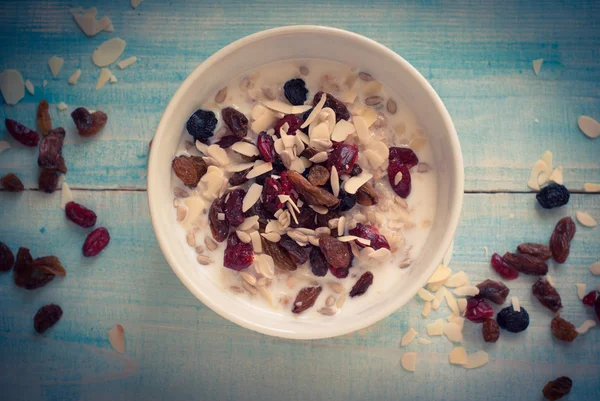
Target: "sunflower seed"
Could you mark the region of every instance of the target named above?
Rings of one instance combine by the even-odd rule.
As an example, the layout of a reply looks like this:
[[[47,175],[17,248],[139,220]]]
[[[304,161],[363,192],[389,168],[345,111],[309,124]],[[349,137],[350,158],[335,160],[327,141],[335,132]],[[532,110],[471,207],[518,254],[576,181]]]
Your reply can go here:
[[[187,215],[188,209],[188,207],[184,204],[180,204],[177,208],[177,220],[179,221],[183,221]]]
[[[262,244],[259,232],[258,231],[254,231],[250,233],[250,234],[252,246],[255,253],[261,253],[262,251]]]
[[[195,247],[196,243],[195,235],[194,231],[189,231],[186,235],[186,240],[187,244],[191,247]]]
[[[177,187],[174,190],[174,195],[178,198],[185,198],[189,197],[189,193],[185,190],[181,188]]]
[[[361,80],[366,81],[372,81],[373,79],[373,77],[371,75],[371,74],[364,72],[359,72],[358,76]]]
[[[339,294],[341,294],[344,292],[344,288],[341,284],[337,283],[329,283],[329,287],[335,292]]]
[[[247,282],[246,281],[242,281],[242,286],[245,290],[251,294],[256,295],[257,291],[256,288],[251,285]]]
[[[220,90],[219,90],[215,96],[215,103],[219,104],[223,102],[225,99],[227,95],[228,89],[229,88],[225,87]]]
[[[332,316],[336,314],[336,311],[331,308],[327,307],[323,308],[320,308],[318,311],[320,314],[328,316]]]
[[[328,227],[319,227],[314,230],[316,236],[325,236],[330,235],[331,231]]]
[[[240,271],[240,277],[241,275],[242,279],[249,283],[250,285],[255,286],[257,282],[256,277],[246,271],[242,271],[241,273]]]
[[[326,300],[326,306],[330,307],[334,305],[336,300],[335,299],[333,296],[329,296]]]
[[[374,106],[380,104],[384,99],[380,96],[370,96],[365,99],[365,104],[369,106]]]
[[[213,262],[208,256],[202,255],[197,255],[197,262],[202,265],[207,265]]]
[[[212,239],[206,236],[204,241],[206,246],[210,251],[214,251],[217,247],[217,246],[216,242]]]
[[[308,68],[304,66],[300,66],[299,69],[300,74],[304,76],[307,76],[309,74],[309,70]]]
[[[341,216],[338,221],[337,230],[338,237],[343,235],[345,230],[346,220],[345,216]]]
[[[396,114],[397,110],[397,103],[391,98],[389,98],[386,105],[387,111],[391,114]]]
[[[229,289],[233,292],[239,294],[245,293],[244,292],[241,287],[235,286],[230,286]]]
[[[195,247],[195,250],[197,254],[201,254],[204,253],[205,248],[203,247],[205,246],[199,245]]]

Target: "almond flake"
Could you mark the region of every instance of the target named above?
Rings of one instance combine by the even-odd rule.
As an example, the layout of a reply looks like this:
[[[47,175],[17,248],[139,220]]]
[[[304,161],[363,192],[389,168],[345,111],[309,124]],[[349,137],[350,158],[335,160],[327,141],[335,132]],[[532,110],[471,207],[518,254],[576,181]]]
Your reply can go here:
[[[53,56],[48,60],[48,64],[52,74],[54,78],[56,78],[60,71],[64,63],[64,59],[60,57],[54,56]]]
[[[232,150],[238,153],[249,157],[258,156],[260,153],[257,147],[253,144],[244,141],[240,141],[233,144],[231,147]],[[220,148],[218,145],[210,145],[212,146],[216,146]]]
[[[6,150],[11,148],[11,146],[9,142],[5,141],[0,141],[0,153],[1,153]]]
[[[402,179],[403,177],[403,175],[401,171],[398,171],[396,175],[395,176],[394,181],[394,185],[398,185]]]
[[[278,233],[272,232],[268,233],[261,233],[262,237],[271,242],[279,242],[281,238],[281,237]]]
[[[113,328],[109,330],[108,335],[109,342],[112,348],[118,353],[123,354],[125,350],[124,347],[124,329],[122,325],[118,324],[113,327]]]
[[[532,61],[532,65],[534,72],[536,76],[539,74],[542,64],[544,60],[545,59],[541,58]]]
[[[124,50],[126,46],[126,42],[119,38],[113,38],[104,42],[93,52],[92,56],[92,60],[96,66],[100,67],[104,67],[108,66],[116,61],[120,57]]]
[[[286,206],[292,218],[297,225],[299,224],[297,218],[296,213],[290,202],[288,202],[290,201],[286,202]]]
[[[309,207],[319,214],[326,215],[329,211],[330,210],[325,207],[317,205],[309,205]]]
[[[367,126],[367,127],[371,127],[377,119],[378,116],[376,112],[371,108],[366,108],[362,114],[359,115],[364,119]]]
[[[545,164],[546,162],[546,167],[541,173],[538,177],[538,182],[539,186],[541,186],[547,183],[553,169],[553,161],[552,163],[553,156],[551,152],[550,151],[546,151],[542,156],[540,160],[544,161]]]
[[[109,69],[105,68],[102,68],[96,84],[95,91],[99,90],[104,87],[104,85],[108,82],[112,75],[112,74]]]
[[[300,139],[305,145],[309,145],[310,143],[310,139],[307,134],[299,130],[297,130],[296,133],[296,137]]]
[[[345,216],[341,216],[340,218],[339,216],[337,230],[338,236],[342,236],[344,234],[346,226],[346,220]]]
[[[418,332],[411,327],[406,334],[402,337],[401,342],[401,346],[405,346],[408,345],[417,337],[418,333]]]
[[[263,162],[265,161],[257,160],[253,169],[248,173],[246,177],[249,179],[257,177],[272,170],[272,162],[267,163]]]
[[[269,279],[275,278],[275,267],[273,258],[270,256],[265,254],[261,254],[257,256],[257,262],[260,270],[260,274]]]
[[[447,280],[450,276],[451,274],[451,270],[446,266],[442,264],[438,266],[438,267],[432,276],[429,278],[428,283],[434,283],[443,281]]]
[[[386,248],[382,248],[370,253],[368,256],[373,259],[380,261],[384,261],[391,257],[391,251]]]
[[[358,239],[358,237],[352,235],[348,235],[346,236],[341,236],[336,239],[340,241],[341,242],[348,242],[353,241]]]
[[[441,302],[444,298],[445,294],[447,290],[444,286],[441,286],[436,292],[434,296],[434,300],[432,302],[432,310],[436,310],[441,306]]]
[[[584,283],[575,283],[577,294],[580,300],[586,295],[586,284]]]
[[[247,232],[239,230],[236,230],[236,234],[242,243],[249,243],[251,242],[251,238],[249,234]]]
[[[363,118],[359,116],[353,117],[353,121],[357,134],[359,141],[363,144],[368,144],[371,139],[371,134],[369,130],[368,126],[366,122]]]
[[[230,172],[240,172],[251,168],[254,167],[255,163],[253,162],[249,162],[251,163],[233,164],[229,164],[225,169],[225,171]]]
[[[555,286],[552,276],[548,274],[546,274],[545,277],[546,281],[548,281],[548,283],[554,287],[555,287]]]
[[[429,336],[440,336],[444,333],[443,332],[444,323],[442,319],[437,319],[432,323],[431,323],[426,326],[427,332]]]
[[[330,179],[332,190],[333,195],[337,198],[339,195],[340,189],[339,178],[337,170],[335,166],[332,166],[331,169],[330,175]]]
[[[453,290],[454,294],[460,296],[475,296],[479,294],[479,288],[475,286],[471,286],[468,285],[464,286],[458,287]]]
[[[446,337],[452,342],[459,342],[463,341],[463,337],[461,329],[461,327],[455,323],[450,322],[443,324],[443,332]]]
[[[461,313],[465,311],[466,309],[467,304],[467,300],[465,298],[461,298],[457,300],[457,305],[458,303],[459,310]]]
[[[586,320],[580,325],[582,326],[577,327],[576,330],[579,334],[585,334],[589,329],[594,327],[597,325],[595,321],[593,320]]]
[[[520,302],[518,297],[512,297],[511,299],[511,303],[515,312],[519,312],[521,310],[520,306]]]
[[[60,102],[57,106],[57,108],[61,111],[63,111],[67,109],[68,107],[64,102]]]
[[[355,100],[357,96],[357,91],[354,89],[350,89],[346,91],[341,93],[342,94],[337,95],[337,99],[344,103],[350,104],[354,103]],[[340,121],[344,121],[346,120],[342,120]]]
[[[542,173],[548,169],[547,164],[542,160],[538,160],[534,165],[531,171],[528,183],[527,182],[528,187],[539,192],[540,188],[538,181],[539,177]]]
[[[96,20],[97,12],[97,8],[93,7],[88,10],[81,8],[71,9],[70,11],[74,18],[76,23],[84,34],[90,37],[94,36],[102,31],[113,32],[114,28],[110,19],[108,16],[103,16],[100,20]]]
[[[454,315],[452,315],[448,317],[448,321],[451,323],[454,323],[458,325],[459,326],[461,331],[463,330],[464,326],[465,318],[463,317],[458,316]]]
[[[593,275],[597,276],[600,275],[600,260],[590,265],[590,271]],[[600,284],[599,287],[600,288]],[[598,290],[600,291],[600,289]]]
[[[225,220],[225,213],[218,213],[217,216],[218,216],[218,220],[223,221]]]
[[[364,151],[364,153],[369,163],[373,169],[376,169],[382,165],[385,161],[380,155],[373,150],[372,149],[368,149]]]
[[[576,213],[576,217],[579,223],[587,227],[593,227],[597,226],[597,223],[594,218],[592,218],[589,214],[585,212],[577,211]]]
[[[250,233],[250,235],[252,242],[253,249],[255,253],[261,253],[262,251],[262,246],[261,239],[260,235],[258,231],[254,231]]]
[[[488,363],[489,359],[489,358],[488,354],[484,351],[478,351],[468,356],[467,362],[462,366],[467,369],[474,369],[482,366]]]
[[[600,192],[600,184],[590,183],[584,183],[584,191],[587,192]]]
[[[24,85],[28,92],[32,95],[34,95],[35,91],[34,87],[30,80],[26,80],[24,84]]]
[[[355,194],[360,187],[370,180],[374,175],[367,173],[363,171],[363,172],[356,176],[350,178],[344,182],[344,189],[347,193],[351,194]]]
[[[73,196],[71,191],[66,181],[63,181],[61,191],[61,201],[60,205],[61,209],[65,209],[66,204],[73,201]]]
[[[263,187],[259,184],[253,183],[248,190],[243,200],[242,211],[245,212],[249,210],[259,199],[262,192]]]
[[[313,107],[310,105],[298,105],[296,106],[292,106],[291,114],[302,114],[311,109]]]
[[[385,160],[389,160],[389,149],[386,144],[381,141],[377,140],[372,140],[369,144],[369,149],[373,151]]]
[[[72,85],[76,85],[81,75],[81,70],[79,69],[77,69],[70,77],[68,80],[68,84]]]
[[[292,105],[283,102],[278,100],[269,100],[262,102],[265,106],[272,110],[285,114],[293,114],[292,111]]]
[[[425,302],[422,312],[422,315],[425,317],[429,316],[430,312],[431,312],[432,306],[431,302],[427,301],[428,302]]]
[[[331,135],[331,140],[338,142],[343,142],[349,135],[353,134],[356,130],[355,125],[345,120],[340,120],[335,126]]]
[[[254,120],[251,124],[250,127],[253,132],[261,132],[266,130],[270,127],[274,126],[278,119],[277,115],[270,110],[267,109],[260,105],[254,107],[252,116],[257,115],[260,113],[259,117],[254,118]],[[257,109],[258,106],[262,107],[262,109],[260,108]]]
[[[460,365],[464,365],[466,364],[468,360],[468,356],[464,347],[460,346],[458,347],[453,348],[449,355],[449,362],[452,364]]]
[[[401,363],[403,368],[408,371],[413,372],[415,371],[416,367],[416,353],[414,352],[405,352],[401,358]]]
[[[548,179],[550,181],[558,184],[563,185],[563,168],[560,166],[553,170]]]
[[[326,141],[330,139],[328,124],[327,122],[323,122],[318,124],[309,132],[309,137],[311,141],[311,145],[315,140],[322,140]]]
[[[1,73],[0,74],[0,90],[5,100],[6,104],[13,105],[17,104],[24,96],[25,92],[25,86],[23,78],[20,72],[14,69],[8,69]]]
[[[305,128],[309,126],[317,117],[320,113],[326,101],[327,97],[325,93],[323,93],[318,103],[316,104],[311,112],[300,128]]]
[[[434,297],[430,292],[423,288],[420,288],[417,293],[421,299],[422,299],[425,301],[433,301]]]
[[[130,0],[130,4],[133,9],[137,8],[142,2],[144,0]]]
[[[133,56],[126,59],[122,60],[117,63],[118,67],[122,70],[130,66],[136,62],[137,61],[137,57],[135,56]]]
[[[447,303],[453,314],[458,316],[460,312],[459,309],[457,302],[453,295],[448,291],[447,290],[444,294]]]
[[[374,80],[369,82],[362,86],[361,91],[365,97],[370,97],[379,94],[383,89],[383,85],[379,82]]]
[[[314,163],[322,163],[328,160],[328,153],[324,151],[323,151],[316,154],[312,157],[309,160]]]
[[[447,287],[454,288],[463,286],[468,285],[469,281],[467,274],[463,271],[462,271],[452,275],[446,282],[445,284]]]
[[[246,231],[250,229],[256,224],[258,224],[259,217],[257,216],[246,217],[245,220],[236,228],[239,230]]]
[[[588,116],[583,115],[578,118],[578,124],[579,128],[584,134],[590,138],[594,139],[600,136],[600,124],[594,119]]]

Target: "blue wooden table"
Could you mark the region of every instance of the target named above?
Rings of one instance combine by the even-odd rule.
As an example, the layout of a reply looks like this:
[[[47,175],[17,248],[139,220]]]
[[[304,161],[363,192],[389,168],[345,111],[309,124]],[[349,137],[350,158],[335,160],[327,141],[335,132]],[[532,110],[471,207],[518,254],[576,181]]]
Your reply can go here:
[[[0,239],[16,251],[19,246],[30,247],[34,256],[58,255],[69,274],[34,292],[16,288],[10,274],[0,274],[0,399],[7,400],[417,400],[538,400],[544,383],[562,374],[575,380],[570,400],[600,400],[600,329],[596,327],[568,346],[553,339],[548,328],[551,315],[531,297],[531,277],[511,282],[511,291],[531,313],[530,329],[518,335],[503,332],[497,344],[485,345],[477,326],[467,323],[465,334],[468,351],[484,349],[490,354],[490,364],[471,371],[448,365],[447,356],[453,344],[436,336],[430,346],[415,342],[402,349],[398,342],[410,326],[423,333],[428,322],[421,317],[422,301],[415,299],[390,317],[365,330],[330,340],[293,341],[267,337],[235,326],[202,305],[176,278],[160,253],[150,222],[145,194],[148,144],[167,102],[185,77],[201,62],[224,45],[258,30],[289,24],[321,24],[347,29],[374,38],[406,58],[432,83],[452,115],[463,147],[466,173],[465,205],[450,268],[467,272],[475,283],[493,276],[485,250],[505,252],[524,240],[545,242],[558,218],[583,209],[600,221],[600,194],[583,194],[584,182],[600,182],[600,139],[592,140],[580,133],[575,122],[582,113],[600,120],[600,2],[520,1],[326,1],[278,2],[146,0],[134,11],[127,0],[101,1],[0,1],[0,70],[16,68],[36,86],[17,106],[0,105],[0,119],[13,118],[35,127],[35,106],[43,97],[49,101],[54,122],[68,131],[64,154],[70,169],[66,177],[76,199],[94,209],[112,235],[112,242],[99,258],[83,259],[80,249],[86,231],[68,224],[60,207],[60,190],[50,196],[37,191],[37,151],[20,146],[2,130],[0,140],[8,140],[14,147],[0,154],[0,176],[15,171],[28,189],[19,195],[0,191]],[[578,227],[570,258],[565,265],[550,270],[565,305],[562,315],[577,325],[593,316],[576,297],[575,282],[595,289],[599,280],[589,272],[590,264],[600,259],[600,229]],[[540,210],[526,183],[532,164],[547,150],[553,151],[555,164],[564,167],[565,184],[573,193],[569,206],[553,211]],[[95,92],[94,88],[100,70],[91,63],[91,52],[111,36],[127,40],[124,57],[138,56],[138,62],[126,70],[112,69],[119,81]],[[90,141],[76,136],[69,114],[77,105],[106,111],[110,121],[102,134]],[[88,38],[76,26],[68,8],[95,6],[112,20],[115,31]],[[39,307],[52,301],[64,307],[63,319],[43,336],[34,334],[31,319]],[[126,351],[123,356],[112,351],[106,333],[117,322],[125,327]],[[419,352],[416,373],[405,372],[399,362],[406,350]],[[54,54],[65,59],[61,72],[53,79],[46,61]],[[67,85],[67,78],[78,68],[83,71],[77,86]],[[533,73],[531,61],[545,59],[539,76]],[[61,100],[70,106],[66,112],[55,108]],[[448,311],[442,308],[432,316],[447,317]]]

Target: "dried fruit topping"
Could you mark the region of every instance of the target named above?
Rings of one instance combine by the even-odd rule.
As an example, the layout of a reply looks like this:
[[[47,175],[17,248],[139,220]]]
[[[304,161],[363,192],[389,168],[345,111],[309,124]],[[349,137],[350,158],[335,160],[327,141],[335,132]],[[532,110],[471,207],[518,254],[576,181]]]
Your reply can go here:
[[[263,238],[262,241],[262,246],[264,253],[272,257],[274,261],[275,266],[279,269],[285,271],[293,271],[297,269],[297,265],[296,264],[290,255],[287,250],[277,243],[269,241]]]
[[[494,281],[488,279],[476,285],[478,289],[479,287],[479,292],[478,296],[482,298],[486,299],[496,304],[500,305],[504,303],[508,295],[510,290],[504,284],[500,282]]]
[[[246,136],[248,127],[248,120],[244,114],[237,110],[232,107],[227,107],[221,111],[222,119],[225,124],[236,137],[242,138]]]
[[[375,250],[382,248],[390,249],[390,246],[387,240],[383,235],[379,233],[377,227],[369,225],[365,225],[359,222],[354,229],[349,230],[349,234],[365,239],[372,241],[369,246]],[[355,241],[357,245],[362,248],[366,245],[359,242],[360,241]]]
[[[569,393],[572,387],[572,380],[565,376],[561,376],[554,380],[548,382],[544,387],[542,391],[543,395],[547,400],[554,401],[561,398]]]
[[[546,209],[550,209],[561,206],[565,205],[569,202],[570,194],[567,188],[563,185],[555,183],[551,183],[551,184],[543,188],[537,193],[536,198],[538,202],[542,207]]]
[[[336,268],[330,265],[329,264],[329,269],[332,274],[333,275],[337,278],[342,279],[347,277],[349,273],[349,268]]]
[[[314,165],[310,168],[307,180],[313,185],[318,186],[322,186],[329,182],[330,176],[329,170],[323,166],[319,165]]]
[[[229,223],[226,219],[220,220],[219,215],[225,213],[225,197],[221,197],[214,200],[211,205],[209,209],[209,222],[213,238],[218,242],[223,242],[227,237],[229,233]]]
[[[558,221],[551,236],[549,245],[554,259],[557,263],[563,263],[567,260],[570,250],[570,243],[574,236],[576,231],[576,227],[571,217],[566,216]]]
[[[306,157],[304,158],[310,159],[318,153],[320,152],[315,148],[311,147],[306,147],[302,153],[299,155],[302,157]]]
[[[319,246],[329,264],[335,268],[347,268],[350,266],[351,258],[351,254],[348,245],[330,236],[323,236],[319,238]]]
[[[307,98],[308,90],[305,83],[303,79],[297,78],[287,81],[284,85],[284,94],[287,100],[293,105],[303,105]]]
[[[202,177],[206,174],[208,166],[202,158],[197,156],[182,156],[175,157],[172,162],[172,169],[179,179],[187,186],[191,188],[195,188]]]
[[[327,214],[320,214],[316,213],[316,227],[326,227],[328,226],[328,222],[332,219],[339,218],[341,215],[339,208],[335,209],[330,209]],[[331,233],[332,236],[337,237],[337,230],[333,230]]]
[[[241,185],[248,181],[247,175],[251,169],[252,168],[238,172],[233,173],[231,177],[229,179],[229,184],[232,186],[236,186]]]
[[[315,276],[319,276],[321,277],[326,275],[329,269],[329,265],[326,260],[325,257],[319,247],[312,247],[309,256],[310,263],[312,272]]]
[[[242,270],[248,267],[253,263],[254,257],[253,246],[249,243],[245,243],[240,240],[236,233],[232,233],[227,240],[227,245],[224,254],[224,266],[231,269],[238,271]]]
[[[379,202],[379,198],[373,186],[368,182],[361,186],[358,190],[356,194],[356,201],[359,205],[366,206],[371,206],[375,205]]]
[[[389,147],[389,163],[399,163],[407,166],[408,170],[409,169],[415,166],[420,162],[413,150],[407,147]]]
[[[96,223],[97,217],[95,213],[91,210],[77,203],[74,202],[70,202],[65,205],[65,209],[66,217],[73,222],[78,225],[82,227],[87,228],[94,226]]]
[[[344,120],[349,120],[350,116],[350,113],[344,103],[340,101],[330,94],[326,92],[326,100],[323,107],[326,108],[331,108],[335,112],[336,118],[336,123],[343,119]],[[313,106],[316,106],[321,99],[324,92],[320,91],[315,94],[313,101]]]
[[[503,258],[509,265],[513,267],[518,271],[525,274],[536,275],[545,275],[548,271],[548,267],[544,260],[538,258],[530,255],[524,254],[518,254],[507,252],[503,256]]]
[[[511,280],[516,279],[519,275],[518,271],[508,264],[501,256],[494,252],[491,259],[491,264],[494,270],[503,278],[507,280]]]
[[[228,148],[232,146],[234,144],[242,140],[242,138],[234,135],[227,135],[222,137],[215,143],[218,145],[222,148]]]
[[[485,320],[482,326],[482,333],[484,341],[488,343],[495,343],[499,338],[500,333],[498,324],[495,319],[491,318]]]
[[[411,177],[408,166],[399,162],[394,162],[390,161],[388,165],[388,179],[390,184],[392,188],[400,197],[405,198],[409,196],[411,192]],[[402,173],[402,177],[396,185],[396,177],[398,173]]]
[[[337,144],[329,155],[328,162],[328,167],[335,166],[337,170],[339,175],[345,174],[349,174],[352,170],[358,159],[358,149],[357,145],[353,144],[349,144],[341,143],[342,144]]]
[[[499,325],[502,329],[515,333],[521,332],[525,330],[529,325],[529,316],[527,311],[521,306],[519,312],[515,311],[512,305],[503,309],[498,313],[496,318]]]
[[[600,297],[599,295],[596,299],[595,304],[595,310],[596,316],[599,322],[600,320]]]
[[[300,213],[296,213],[298,221],[297,224],[292,218],[291,225],[294,228],[302,227],[310,229],[316,229],[317,227],[315,220],[316,214],[314,210],[310,208],[304,206],[300,208]]]
[[[33,261],[33,268],[38,269],[45,273],[63,277],[66,276],[67,272],[59,260],[56,256],[47,256],[45,257],[38,258]]]
[[[191,115],[186,124],[187,131],[194,139],[204,143],[208,143],[210,138],[214,135],[214,131],[218,122],[217,119],[212,111],[199,109]]]
[[[39,334],[43,334],[47,330],[53,326],[59,321],[62,316],[63,312],[60,306],[53,304],[49,304],[40,308],[37,312],[34,317],[34,328]]]
[[[274,127],[275,133],[278,137],[280,134],[280,130],[283,125],[287,123],[288,127],[287,134],[290,135],[296,135],[296,131],[299,130],[301,126],[304,122],[304,120],[296,115],[288,114],[283,117],[276,123]]]
[[[7,129],[14,139],[26,146],[33,147],[37,146],[40,139],[40,135],[36,132],[28,128],[16,121],[11,119],[5,119],[5,124]]]
[[[353,297],[363,295],[372,284],[374,277],[373,275],[369,270],[362,275],[352,288],[350,292],[350,297]]]
[[[308,261],[308,257],[306,249],[298,244],[295,240],[292,240],[289,236],[285,235],[280,238],[279,245],[286,250],[288,254],[297,265],[302,265]]]
[[[552,253],[548,245],[543,244],[531,243],[523,243],[517,246],[517,248],[519,253],[526,254],[536,257],[545,261],[552,258]]]
[[[318,286],[316,287],[306,287],[300,290],[293,304],[292,313],[298,314],[308,309],[313,306],[316,300],[322,291],[322,287]]]
[[[20,248],[17,254],[17,257],[13,272],[13,276],[15,283],[18,287],[22,287],[28,290],[36,289],[44,286],[54,279],[54,274],[49,274],[33,266],[33,260],[28,248]]]
[[[265,178],[262,191],[262,202],[265,210],[272,215],[282,208],[283,204],[280,200],[278,196],[283,193],[283,189],[281,183],[277,180],[271,177]]]
[[[71,114],[71,116],[77,128],[79,135],[86,137],[93,136],[102,130],[106,125],[108,118],[104,112],[100,111],[95,111],[94,113],[90,113],[86,108],[81,107],[74,110]]]
[[[1,242],[0,243],[0,271],[4,272],[9,271],[13,267],[15,260],[14,255],[8,246]]]
[[[0,181],[3,187],[9,192],[20,192],[24,190],[24,186],[21,181],[15,174],[11,173],[9,173],[1,178]]]
[[[39,149],[38,166],[43,168],[56,170],[64,174],[67,172],[66,164],[62,155],[62,150],[64,139],[66,134],[63,128],[60,127],[48,132],[41,140]]]
[[[329,207],[335,207],[341,201],[332,194],[324,189],[313,185],[299,173],[288,169],[287,176],[298,194],[303,197],[308,204],[313,205]]]
[[[243,222],[245,218],[243,214],[242,208],[243,200],[247,192],[243,189],[235,189],[227,195],[224,209],[225,211],[225,217],[228,223],[233,227],[237,227]]]
[[[356,194],[350,194],[348,193],[340,186],[338,198],[340,199],[340,203],[338,209],[338,210],[342,212],[347,211],[351,209],[356,205],[358,197],[358,193]]]
[[[349,174],[352,176],[356,176],[362,173],[363,171],[363,169],[359,166],[361,165],[355,164],[352,170]]]
[[[557,312],[562,306],[561,298],[559,294],[555,288],[546,280],[540,277],[532,286],[532,292],[535,297],[539,300],[541,304],[549,309],[554,312]]]
[[[55,170],[46,169],[42,169],[39,176],[38,183],[39,189],[47,193],[53,193],[57,189],[59,177]]]
[[[560,317],[561,316],[555,316],[551,322],[551,330],[555,338],[562,341],[568,342],[572,342],[577,338],[578,334],[575,326],[571,323]]]
[[[488,305],[484,299],[478,298],[472,298],[468,300],[465,313],[465,317],[469,320],[476,323],[483,323],[487,319],[493,317],[494,311],[492,307]]]
[[[272,137],[265,132],[261,132],[258,136],[257,141],[257,147],[261,155],[262,159],[266,162],[271,162],[275,159],[275,155],[274,142]]]
[[[592,291],[591,291],[583,297],[582,302],[583,304],[587,306],[594,307],[596,300],[597,296],[597,292],[594,290]],[[1,261],[1,257],[0,259]]]
[[[41,100],[38,106],[36,116],[38,130],[44,135],[52,130],[52,120],[49,113],[49,103],[45,100]]]
[[[82,250],[85,257],[91,257],[95,256],[103,250],[108,244],[110,240],[110,236],[108,231],[105,227],[100,227],[89,233],[84,243]]]

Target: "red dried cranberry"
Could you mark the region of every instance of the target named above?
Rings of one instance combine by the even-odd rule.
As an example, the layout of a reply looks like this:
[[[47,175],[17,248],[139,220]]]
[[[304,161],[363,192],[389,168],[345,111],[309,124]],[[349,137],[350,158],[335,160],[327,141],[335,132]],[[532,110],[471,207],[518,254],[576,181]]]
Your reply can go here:
[[[224,266],[237,271],[243,270],[252,264],[254,257],[252,245],[242,242],[235,233],[232,233],[227,240],[227,246],[224,252]]]
[[[507,280],[511,280],[516,279],[519,275],[518,271],[508,264],[506,262],[498,253],[494,253],[491,259],[491,264],[494,270],[502,277]]]
[[[274,127],[275,133],[278,137],[280,134],[280,130],[283,125],[287,123],[289,127],[287,133],[289,135],[296,135],[296,131],[300,129],[301,125],[305,122],[299,116],[291,114],[286,115],[277,122]]]
[[[40,139],[40,135],[36,132],[28,128],[16,121],[11,119],[6,118],[5,121],[6,128],[13,137],[15,139],[21,143],[26,146],[33,147],[37,146]]]
[[[597,297],[597,293],[594,289],[594,291],[590,291],[588,294],[583,297],[582,301],[584,305],[592,307],[594,306]]]
[[[265,179],[262,191],[262,200],[264,208],[266,211],[273,215],[275,212],[283,207],[283,205],[278,197],[282,192],[282,188],[280,183],[276,179],[269,177]]]
[[[467,303],[465,317],[471,321],[477,323],[483,323],[487,319],[493,317],[494,313],[494,309],[486,303],[484,299],[478,298],[470,298]]]
[[[409,169],[415,166],[420,162],[418,158],[412,149],[405,147],[389,147],[389,163],[398,163],[406,165],[408,169]]]
[[[411,192],[411,177],[408,166],[398,161],[390,162],[388,166],[388,179],[390,184],[392,188],[400,197],[405,198],[409,196]],[[402,177],[398,184],[395,183],[396,175],[400,172],[402,175]]]
[[[103,250],[108,244],[110,240],[110,236],[108,230],[103,227],[99,227],[90,233],[87,237],[84,243],[83,248],[83,255],[86,257],[91,257],[95,256]]]
[[[349,230],[349,234],[365,239],[372,241],[369,246],[375,250],[382,248],[390,249],[390,246],[387,240],[383,235],[379,233],[377,227],[369,225],[363,225],[362,223],[358,223],[355,228]],[[354,242],[361,248],[366,246],[358,241]]]
[[[331,267],[327,262],[322,252],[319,247],[312,247],[309,257],[312,273],[316,276],[326,276],[327,272]],[[348,269],[344,269],[346,270],[346,277]]]
[[[222,148],[228,148],[232,146],[234,144],[240,141],[241,141],[242,138],[235,135],[227,135],[222,137],[215,143],[218,145]]]
[[[352,288],[349,295],[352,297],[363,295],[372,284],[374,277],[371,272],[367,271],[362,275]]]
[[[337,278],[338,278],[342,279],[347,277],[349,273],[349,268],[336,268],[330,265],[329,266],[329,271]]]
[[[335,166],[339,174],[349,174],[352,170],[358,159],[358,149],[357,145],[353,144],[346,144],[342,143],[342,144],[337,145],[329,155],[328,166]]]
[[[295,200],[297,200],[297,197],[293,191],[294,190],[294,186],[289,178],[287,170],[280,173],[281,193],[281,194],[288,195],[289,195]]]
[[[230,192],[227,198],[225,205],[224,211],[226,220],[231,226],[236,227],[240,225],[245,219],[242,209],[243,204],[243,200],[247,192],[243,189],[235,189],[234,191]]]
[[[275,156],[274,142],[272,137],[265,132],[261,132],[258,136],[257,141],[257,148],[258,148],[262,158],[266,162],[271,162],[274,160]]]
[[[88,209],[82,205],[78,204],[74,202],[70,202],[66,204],[65,209],[66,217],[73,222],[78,225],[82,227],[87,228],[94,226],[96,224],[97,216],[92,210]]]

